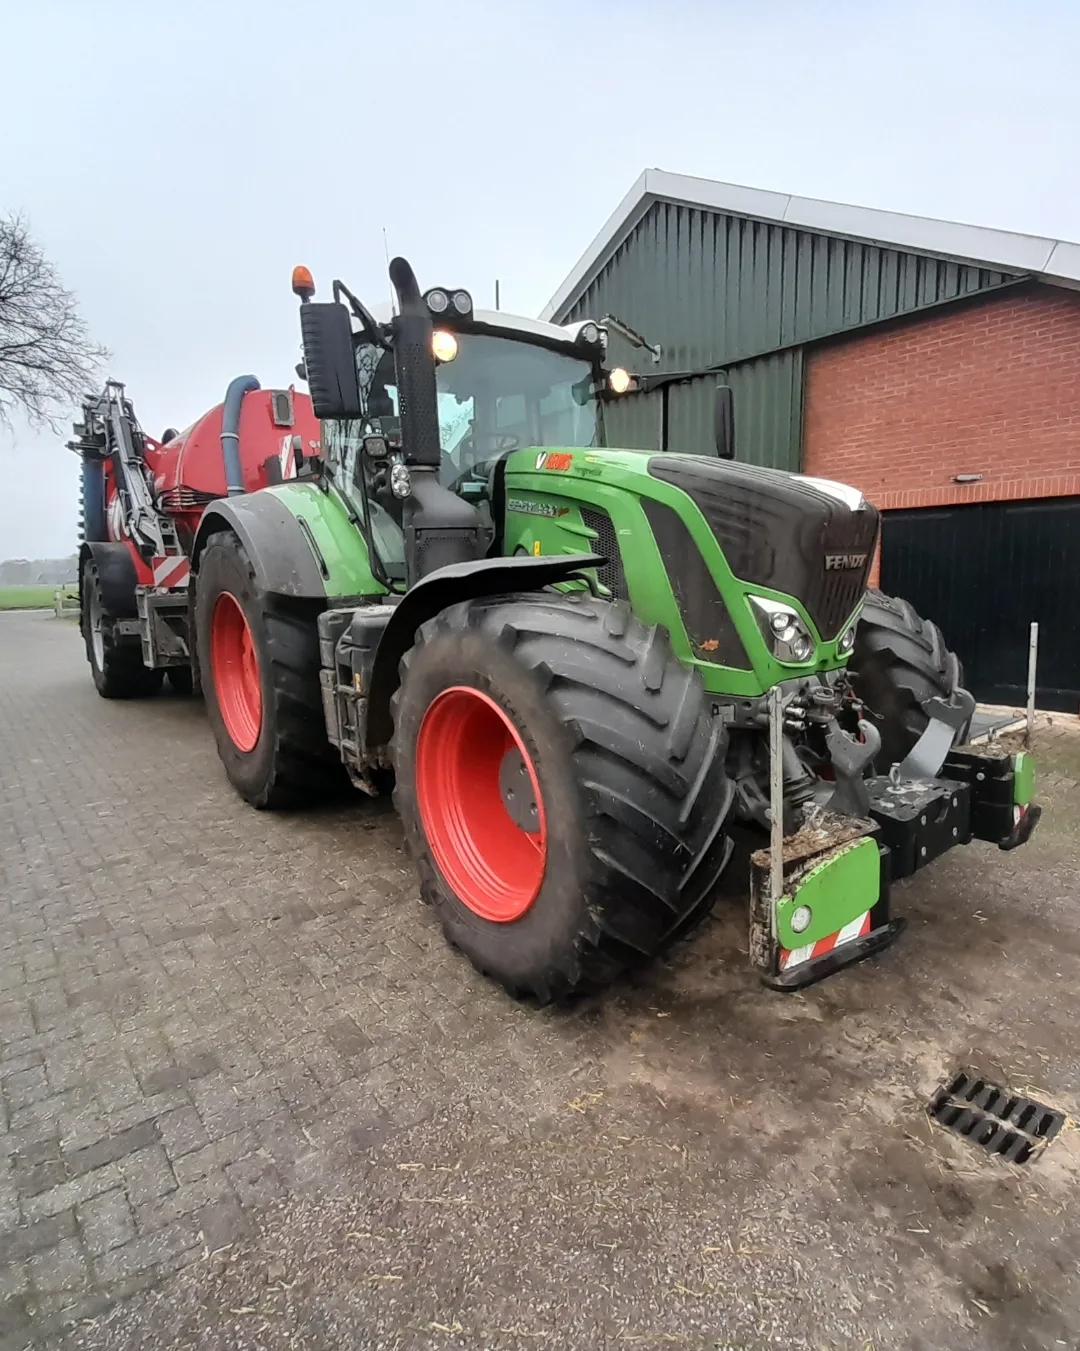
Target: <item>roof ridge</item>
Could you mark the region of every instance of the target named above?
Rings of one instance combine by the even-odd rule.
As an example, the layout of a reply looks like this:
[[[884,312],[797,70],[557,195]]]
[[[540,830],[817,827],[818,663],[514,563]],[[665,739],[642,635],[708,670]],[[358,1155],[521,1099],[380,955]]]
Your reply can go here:
[[[554,294],[540,316],[547,321],[564,312],[656,201],[667,201],[869,243],[910,252],[921,253],[1013,273],[1040,277],[1050,283],[1080,289],[1080,242],[841,203],[649,168],[643,171]]]

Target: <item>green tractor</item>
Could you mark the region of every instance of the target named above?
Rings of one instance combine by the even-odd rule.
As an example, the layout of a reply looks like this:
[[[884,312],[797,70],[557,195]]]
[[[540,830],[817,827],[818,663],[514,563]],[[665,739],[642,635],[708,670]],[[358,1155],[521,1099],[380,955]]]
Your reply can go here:
[[[878,536],[878,512],[849,486],[733,462],[730,391],[718,390],[716,456],[605,448],[604,413],[608,399],[633,396],[633,378],[605,367],[607,331],[591,321],[562,326],[475,309],[467,291],[437,287],[422,294],[408,262],[390,264],[397,313],[381,322],[338,281],[332,302],[316,304],[310,274],[297,268],[305,376],[322,435],[318,446],[297,447],[298,478],[208,506],[193,549],[198,650],[211,724],[230,781],[257,808],[302,803],[346,780],[369,795],[393,791],[424,898],[435,907],[448,939],[512,994],[549,1001],[601,986],[666,949],[708,913],[737,838],[749,844],[750,956],[766,983],[796,989],[885,947],[903,927],[889,912],[889,884],[976,837],[1009,849],[1027,840],[1037,820],[1031,755],[965,745],[973,702],[937,629],[906,606],[865,587]]]

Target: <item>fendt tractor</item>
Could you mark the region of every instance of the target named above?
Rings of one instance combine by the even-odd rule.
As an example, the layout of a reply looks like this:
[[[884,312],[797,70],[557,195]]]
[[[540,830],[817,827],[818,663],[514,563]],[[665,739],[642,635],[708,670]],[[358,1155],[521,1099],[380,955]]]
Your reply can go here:
[[[197,655],[192,641],[189,555],[205,505],[219,497],[251,492],[303,472],[304,452],[318,444],[319,428],[307,396],[288,390],[261,390],[254,376],[241,376],[230,383],[224,401],[183,432],[167,429],[159,442],[144,433],[122,383],[109,380],[101,394],[85,400],[69,447],[82,458],[80,576],[81,625],[95,686],[105,698],[128,698],[152,694],[166,677],[177,692],[190,693],[198,684]]]
[[[606,367],[606,327],[590,321],[561,326],[477,310],[464,289],[421,288],[400,257],[390,265],[397,312],[379,319],[338,281],[331,302],[316,302],[310,273],[297,268],[304,375],[321,432],[301,478],[208,502],[190,546],[197,645],[209,718],[229,780],[257,808],[304,802],[347,779],[368,795],[393,791],[423,891],[453,944],[512,994],[547,1001],[597,987],[666,949],[708,913],[737,837],[749,842],[750,957],[765,983],[794,990],[886,947],[904,926],[890,911],[890,884],[973,838],[1011,849],[1027,840],[1037,820],[1032,756],[1003,745],[967,745],[973,701],[937,629],[905,604],[866,588],[880,520],[859,492],[837,483],[734,462],[730,390],[718,389],[716,455],[605,448],[604,411],[609,398],[634,396],[634,377]]]

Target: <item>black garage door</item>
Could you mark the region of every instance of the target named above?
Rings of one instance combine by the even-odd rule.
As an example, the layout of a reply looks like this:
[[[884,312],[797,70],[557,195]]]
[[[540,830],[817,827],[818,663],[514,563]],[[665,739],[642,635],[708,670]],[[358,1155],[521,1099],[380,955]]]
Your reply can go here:
[[[935,620],[964,663],[967,687],[981,701],[1017,705],[1026,702],[1027,659],[1030,622],[1040,622],[1036,702],[1044,709],[1076,711],[1080,702],[1080,498],[1057,499],[983,504],[887,513],[884,520],[881,574],[882,590],[906,598],[924,616]]]

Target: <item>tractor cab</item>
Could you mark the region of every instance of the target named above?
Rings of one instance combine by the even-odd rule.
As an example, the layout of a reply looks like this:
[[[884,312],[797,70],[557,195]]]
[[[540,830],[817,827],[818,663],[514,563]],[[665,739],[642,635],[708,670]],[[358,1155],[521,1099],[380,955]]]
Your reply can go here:
[[[521,448],[586,448],[604,445],[603,403],[617,388],[625,388],[624,374],[605,371],[606,330],[590,321],[561,326],[495,311],[474,310],[469,293],[436,288],[419,295],[399,294],[401,315],[370,312],[335,281],[335,294],[348,296],[360,330],[349,329],[352,368],[334,376],[336,402],[319,400],[320,373],[311,370],[312,357],[323,366],[328,345],[305,340],[306,366],[317,411],[322,418],[322,445],[326,467],[362,521],[373,559],[391,590],[400,590],[437,565],[485,556],[497,533],[490,506],[503,459]],[[418,551],[410,566],[409,526],[415,514],[417,474],[429,476],[420,494],[429,498],[422,527],[441,537],[447,530],[461,532],[450,547]],[[345,307],[304,304],[301,318],[332,319],[340,329]],[[421,393],[410,398],[407,385],[419,375]],[[437,464],[429,440],[437,427]],[[435,425],[426,429],[425,414]]]

